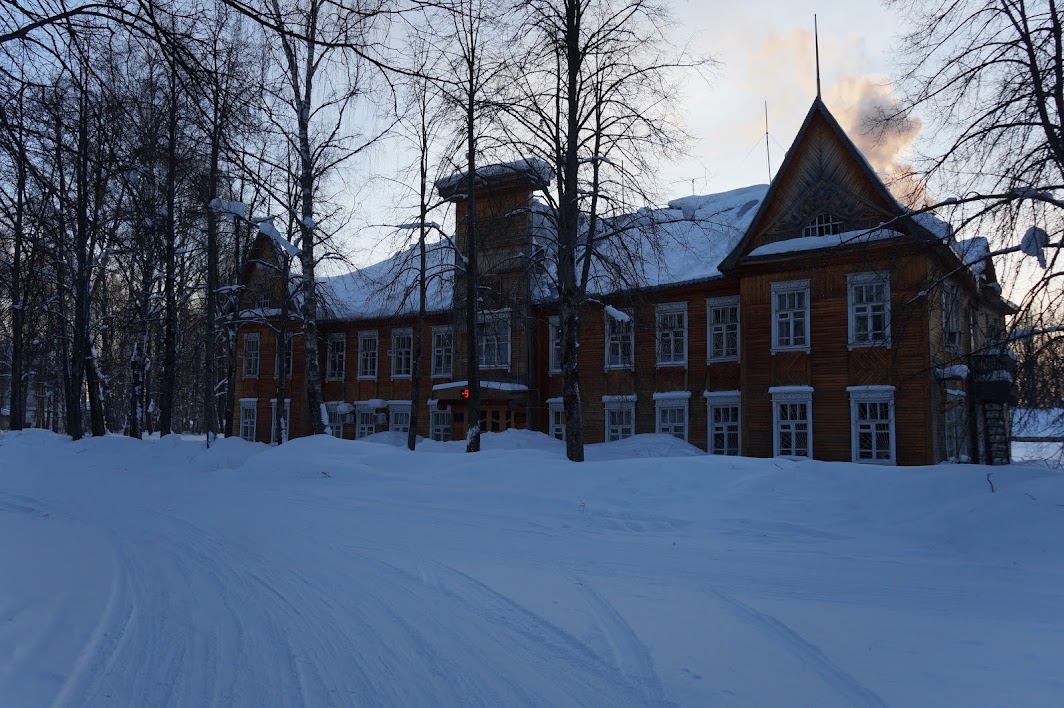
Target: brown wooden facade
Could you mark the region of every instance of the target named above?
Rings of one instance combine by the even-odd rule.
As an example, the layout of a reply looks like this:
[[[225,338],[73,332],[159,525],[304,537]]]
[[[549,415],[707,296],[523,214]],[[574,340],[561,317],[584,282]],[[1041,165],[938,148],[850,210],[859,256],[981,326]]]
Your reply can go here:
[[[609,401],[634,402],[634,433],[658,432],[658,406],[685,406],[683,438],[704,449],[710,449],[709,401],[733,391],[739,398],[739,453],[766,458],[779,452],[779,401],[794,396],[810,404],[811,458],[848,461],[856,456],[855,400],[890,395],[892,464],[926,464],[953,457],[1004,461],[990,450],[998,413],[1007,407],[1007,395],[980,399],[976,357],[988,352],[1011,307],[1000,296],[988,258],[981,277],[962,265],[954,250],[899,206],[818,98],[743,238],[721,265],[722,277],[618,294],[607,300],[633,317],[634,345],[630,366],[607,367],[607,313],[593,305],[582,314],[579,369],[586,442],[605,440]],[[481,265],[490,286],[481,309],[509,321],[509,362],[481,372],[485,430],[520,426],[551,433],[552,405],[561,395],[560,374],[551,371],[550,319],[556,312],[553,302],[534,302],[524,262],[530,248],[527,211],[536,183],[510,179],[478,190]],[[414,316],[388,318],[329,320],[321,322],[322,371],[327,372],[328,338],[340,336],[347,346],[343,375],[324,382],[324,400],[380,411],[410,399],[410,377],[390,375],[391,332],[414,327]],[[418,417],[418,434],[431,436],[429,409],[450,412],[450,437],[463,437],[466,427],[461,384],[467,352],[460,313],[463,286],[458,278],[452,310],[431,313],[426,324],[422,374],[423,408]],[[256,378],[238,376],[238,398],[258,411],[254,439],[271,440],[277,339],[264,324],[248,321],[237,333],[237,358],[242,361],[247,334],[259,333],[260,373]],[[889,338],[871,346],[853,342],[851,277],[885,274],[889,287]],[[774,347],[774,288],[798,282],[807,294],[808,337],[804,347]],[[883,226],[897,232],[892,238],[841,243],[829,248],[786,248],[759,255],[758,247],[801,238],[808,225],[826,212],[836,218],[835,232],[851,232]],[[708,300],[738,297],[739,347],[734,361],[710,361]],[[659,363],[658,311],[685,311],[685,356],[681,362]],[[302,405],[302,346],[297,336],[293,345],[291,435],[305,434],[307,417]],[[453,331],[453,365],[449,375],[433,377],[433,328]],[[375,377],[358,377],[359,332],[377,332],[377,371]],[[252,304],[270,280],[251,272],[244,297]],[[348,439],[369,432],[346,417],[342,433]],[[372,431],[386,431],[392,422],[379,412]],[[459,247],[466,202],[457,201]],[[242,434],[240,415],[235,416],[233,435]]]

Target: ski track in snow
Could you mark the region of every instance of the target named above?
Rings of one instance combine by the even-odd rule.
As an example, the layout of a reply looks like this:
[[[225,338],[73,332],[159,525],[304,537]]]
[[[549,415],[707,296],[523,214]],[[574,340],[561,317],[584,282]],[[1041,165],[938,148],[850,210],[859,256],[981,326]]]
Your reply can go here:
[[[839,692],[850,706],[867,706],[871,708],[885,708],[886,704],[879,696],[858,682],[843,669],[825,655],[819,647],[809,642],[777,618],[762,612],[722,592],[717,591],[713,594],[743,619],[758,629],[772,636],[780,645],[823,678],[826,683]]]

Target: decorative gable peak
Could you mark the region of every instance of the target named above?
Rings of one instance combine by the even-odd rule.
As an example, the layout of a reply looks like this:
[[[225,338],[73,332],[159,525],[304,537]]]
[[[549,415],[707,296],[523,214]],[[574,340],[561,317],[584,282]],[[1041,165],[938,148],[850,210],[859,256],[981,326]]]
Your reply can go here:
[[[847,243],[840,235],[876,230],[880,225],[905,215],[906,211],[891,194],[870,165],[818,96],[813,102],[803,123],[750,226],[736,247],[722,263],[722,271],[734,268],[738,262],[756,250],[769,251],[774,255]],[[820,239],[820,242],[795,243],[792,250],[776,243],[805,238]],[[875,240],[901,235],[893,230],[879,229]]]

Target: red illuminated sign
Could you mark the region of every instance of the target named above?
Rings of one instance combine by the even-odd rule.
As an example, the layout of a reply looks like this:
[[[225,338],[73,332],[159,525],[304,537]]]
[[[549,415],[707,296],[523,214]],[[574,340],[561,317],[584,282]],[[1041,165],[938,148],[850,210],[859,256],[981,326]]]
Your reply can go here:
[[[466,388],[461,390],[461,397],[464,399],[468,399],[470,394],[469,390],[470,389]]]

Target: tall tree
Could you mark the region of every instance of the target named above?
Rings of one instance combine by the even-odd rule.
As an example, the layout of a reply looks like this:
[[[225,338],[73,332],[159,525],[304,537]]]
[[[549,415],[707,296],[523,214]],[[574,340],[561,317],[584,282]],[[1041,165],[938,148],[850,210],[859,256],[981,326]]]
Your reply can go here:
[[[885,130],[916,115],[924,120],[926,139],[915,162],[919,175],[932,194],[955,195],[930,206],[948,214],[959,237],[971,232],[989,234],[996,253],[1019,251],[1039,261],[1014,260],[1021,281],[1034,283],[1022,299],[1020,321],[1029,329],[1040,321],[1047,330],[1054,324],[1039,313],[1059,312],[1064,296],[1064,262],[1060,257],[1064,227],[1064,201],[1057,195],[1064,186],[1064,17],[1056,0],[889,0],[887,4],[897,10],[909,27],[898,48],[898,84],[903,100],[882,115],[877,128]]]
[[[354,49],[371,45],[387,18],[383,1],[368,0],[349,6],[322,0],[309,0],[283,5],[277,0],[267,0],[267,4],[257,16],[264,29],[280,46],[279,64],[286,95],[282,100],[289,109],[292,129],[286,132],[297,156],[298,201],[288,206],[291,213],[298,215],[301,288],[301,313],[304,329],[306,399],[311,433],[320,435],[326,431],[327,418],[323,413],[322,382],[318,343],[318,304],[316,278],[321,242],[327,233],[319,227],[315,214],[321,184],[340,163],[365,150],[377,141],[381,134],[350,133],[353,106],[358,99],[368,97],[370,80],[364,53]]]
[[[545,216],[552,226],[553,246],[543,251],[545,273],[553,274],[559,304],[560,356],[568,458],[583,461],[584,449],[578,362],[581,313],[589,302],[588,287],[603,265],[616,276],[608,287],[637,286],[638,263],[618,269],[617,255],[628,252],[624,240],[643,237],[642,229],[614,218],[652,203],[653,163],[681,146],[686,136],[673,115],[677,86],[673,83],[678,69],[703,69],[710,61],[673,47],[667,31],[671,23],[666,8],[650,0],[526,0],[521,3],[513,44],[523,50],[501,104],[509,118],[509,139],[521,152],[548,164],[556,176],[553,189],[547,191]]]

